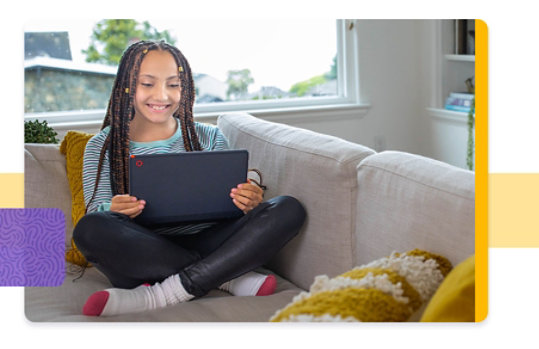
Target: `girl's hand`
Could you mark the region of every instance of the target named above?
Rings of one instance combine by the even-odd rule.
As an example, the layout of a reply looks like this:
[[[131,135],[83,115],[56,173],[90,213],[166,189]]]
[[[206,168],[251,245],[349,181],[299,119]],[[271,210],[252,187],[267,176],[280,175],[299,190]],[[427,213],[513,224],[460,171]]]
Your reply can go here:
[[[264,192],[261,188],[254,184],[252,184],[248,178],[248,182],[240,184],[235,188],[231,190],[230,196],[233,200],[233,203],[246,214],[248,212],[253,209],[260,204],[263,200],[263,196]]]
[[[137,200],[137,198],[126,194],[122,195],[117,195],[112,198],[111,203],[110,211],[121,213],[127,215],[132,219],[140,214],[144,208],[146,202],[143,200]]]

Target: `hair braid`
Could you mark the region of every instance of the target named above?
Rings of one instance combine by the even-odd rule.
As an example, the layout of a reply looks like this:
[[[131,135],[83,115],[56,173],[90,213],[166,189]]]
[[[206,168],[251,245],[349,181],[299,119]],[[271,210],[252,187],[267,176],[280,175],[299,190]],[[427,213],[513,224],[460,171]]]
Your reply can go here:
[[[202,150],[195,128],[193,116],[193,108],[195,100],[195,91],[193,78],[191,69],[189,64],[180,50],[173,46],[167,45],[166,50],[172,54],[177,64],[183,70],[180,74],[180,80],[182,88],[181,94],[180,105],[177,113],[173,116],[179,118],[183,136],[184,148],[188,151],[198,151]]]
[[[181,69],[179,74],[181,86],[180,106],[173,116],[179,119],[184,147],[186,151],[198,151],[202,150],[195,128],[193,116],[193,109],[195,98],[195,91],[191,68],[189,64],[179,49],[164,42],[140,41],[129,46],[123,54],[117,72],[107,110],[101,129],[110,126],[110,131],[104,142],[99,159],[96,181],[90,203],[95,197],[101,173],[102,166],[107,150],[109,156],[111,189],[113,196],[119,194],[127,194],[129,190],[129,125],[135,114],[134,104],[138,75],[142,61],[146,53],[152,50],[161,50],[170,52]]]

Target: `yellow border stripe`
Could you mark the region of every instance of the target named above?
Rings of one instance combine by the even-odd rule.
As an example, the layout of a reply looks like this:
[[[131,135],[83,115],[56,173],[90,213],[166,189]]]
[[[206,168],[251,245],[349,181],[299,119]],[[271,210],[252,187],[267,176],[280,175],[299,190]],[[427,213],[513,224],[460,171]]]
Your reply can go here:
[[[535,248],[539,247],[539,215],[537,211],[537,201],[539,197],[539,174],[535,173],[512,173],[510,174],[498,173],[489,175],[489,213],[489,247],[510,247],[514,248],[525,247],[530,247]]]
[[[24,208],[24,173],[0,173],[0,208]]]
[[[481,20],[476,20],[475,24],[476,38],[475,42],[476,46],[476,122],[475,126],[476,132],[476,176],[475,180],[476,188],[476,210],[475,214],[476,222],[476,254],[475,259],[476,263],[475,276],[476,280],[475,299],[475,318],[476,322],[484,320],[488,313],[488,178],[488,66],[488,29],[486,23]]]

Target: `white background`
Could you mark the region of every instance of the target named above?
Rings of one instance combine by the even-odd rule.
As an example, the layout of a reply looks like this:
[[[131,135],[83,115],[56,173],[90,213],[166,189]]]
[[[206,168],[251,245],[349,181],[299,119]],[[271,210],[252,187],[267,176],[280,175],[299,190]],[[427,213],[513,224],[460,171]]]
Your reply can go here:
[[[63,18],[79,19],[98,18],[182,17],[231,18],[249,15],[256,18],[306,17],[347,18],[476,18],[484,20],[489,28],[489,172],[539,172],[537,104],[538,55],[536,12],[527,1],[515,0],[501,4],[490,1],[453,1],[444,3],[428,1],[381,1],[367,6],[358,1],[334,1],[318,4],[308,1],[282,1],[260,2],[255,1],[187,2],[179,1],[116,2],[109,1],[76,2],[72,1],[20,2],[5,8],[0,26],[2,35],[0,56],[2,109],[0,120],[2,159],[0,163],[0,173],[23,171],[23,29],[28,20]],[[159,345],[213,347],[273,348],[281,346],[309,348],[346,346],[361,347],[418,347],[431,346],[447,348],[493,345],[519,347],[525,343],[532,347],[537,335],[537,324],[539,279],[536,271],[539,261],[539,249],[489,249],[489,314],[487,320],[478,324],[385,324],[296,326],[264,324],[74,324],[70,323],[52,324],[31,323],[24,318],[23,288],[0,288],[0,346],[10,347],[32,345],[36,348],[155,347]]]

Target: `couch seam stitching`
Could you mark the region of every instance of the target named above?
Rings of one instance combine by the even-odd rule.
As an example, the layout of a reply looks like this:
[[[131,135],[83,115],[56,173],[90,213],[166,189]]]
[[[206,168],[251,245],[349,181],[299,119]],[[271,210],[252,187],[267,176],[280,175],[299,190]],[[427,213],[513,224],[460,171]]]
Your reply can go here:
[[[460,194],[451,192],[434,186],[432,185],[426,184],[416,180],[390,170],[378,166],[362,164],[358,166],[358,170],[362,167],[369,167],[375,169],[381,170],[385,172],[390,173],[397,176],[423,186],[426,187],[455,196],[465,199],[469,201],[474,201],[475,203],[475,194],[473,200]]]
[[[359,155],[345,161],[338,160],[329,156],[307,151],[276,143],[272,141],[264,139],[256,135],[248,133],[231,123],[226,120],[223,120],[226,122],[232,127],[239,131],[244,133],[258,140],[266,142],[276,146],[279,146],[291,150],[307,154],[320,156],[324,158],[329,159],[342,164],[347,164],[355,161],[359,159],[364,159],[368,157],[377,154],[371,150],[367,150],[368,154],[365,156]]]

